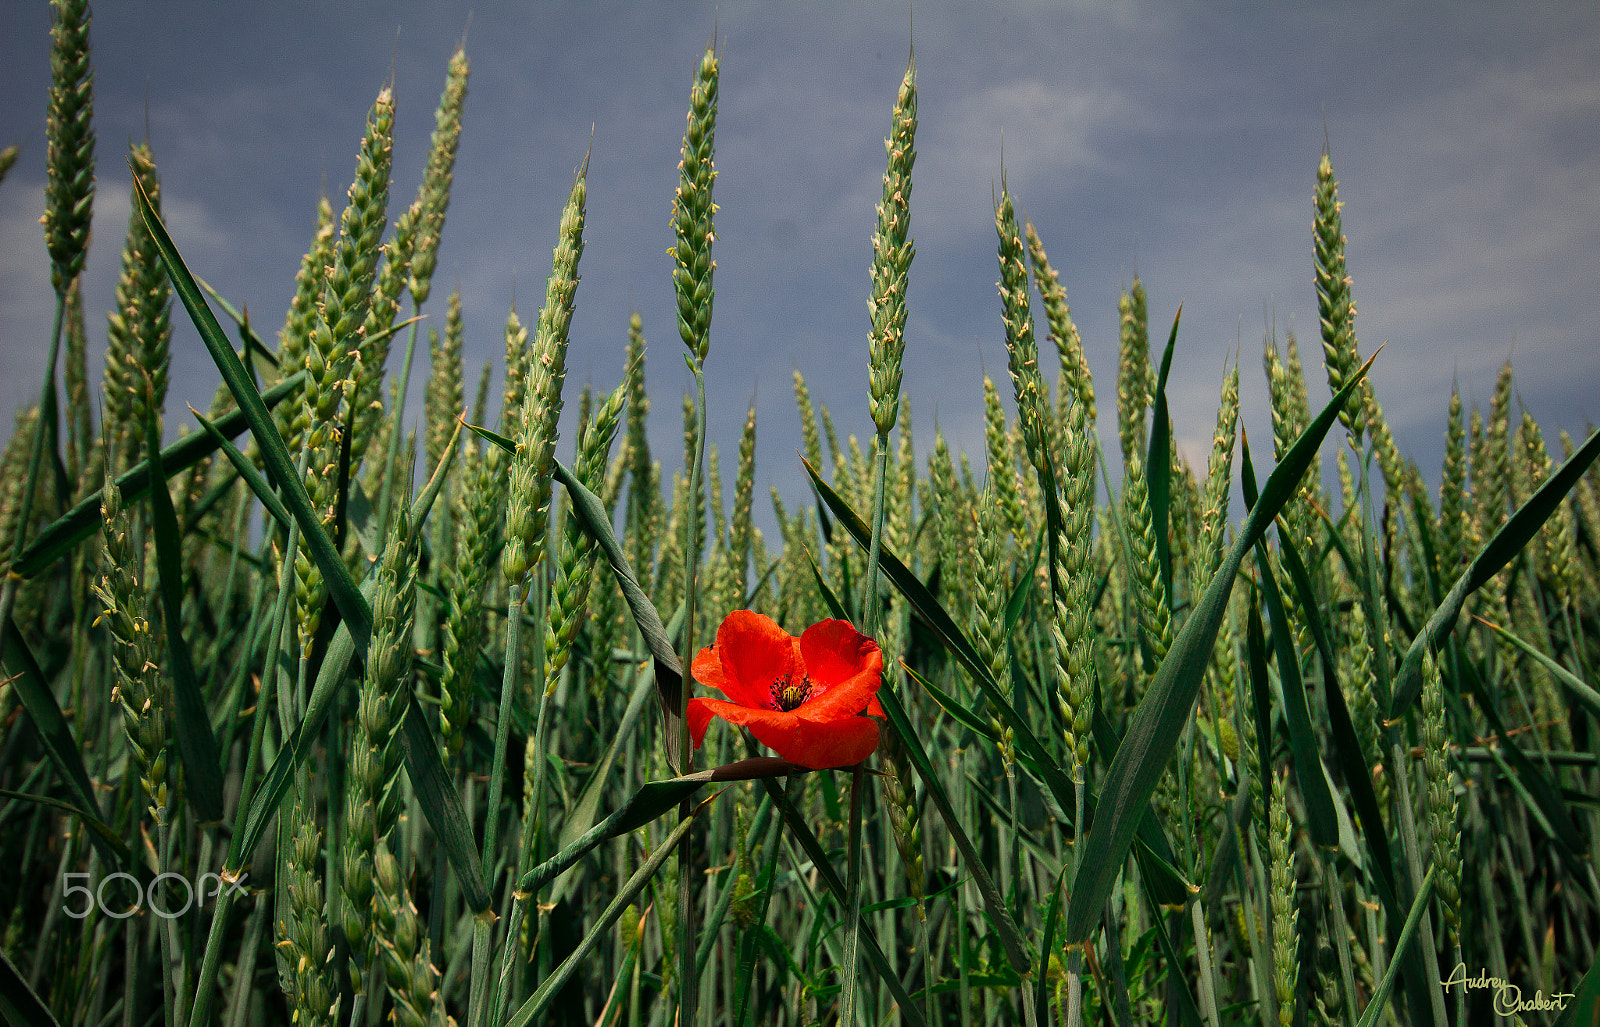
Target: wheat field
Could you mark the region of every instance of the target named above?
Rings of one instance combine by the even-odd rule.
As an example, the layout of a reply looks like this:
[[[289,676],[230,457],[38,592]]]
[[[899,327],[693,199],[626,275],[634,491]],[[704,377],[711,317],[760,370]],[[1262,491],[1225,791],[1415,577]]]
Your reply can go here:
[[[1508,362],[1485,409],[1440,396],[1446,452],[1436,492],[1398,446],[1380,405],[1385,364],[1359,342],[1336,174],[1328,153],[1306,155],[1319,339],[1264,337],[1271,443],[1241,431],[1239,360],[1221,376],[1210,456],[1192,467],[1176,447],[1166,391],[1182,320],[1153,326],[1142,281],[1122,292],[1116,380],[1096,384],[1046,242],[1069,227],[1031,223],[1002,177],[994,201],[996,278],[1007,373],[971,382],[986,411],[983,453],[954,452],[939,430],[915,435],[904,374],[918,114],[915,59],[892,95],[868,280],[870,328],[859,358],[873,434],[843,437],[795,372],[807,503],[770,496],[775,532],[760,531],[753,403],[735,453],[707,443],[707,413],[745,406],[706,390],[706,366],[739,358],[713,338],[717,174],[718,51],[708,46],[689,85],[669,259],[677,325],[618,324],[611,389],[567,384],[567,339],[582,280],[589,160],[549,218],[552,259],[543,294],[509,311],[472,310],[433,289],[471,71],[464,47],[449,60],[420,189],[391,196],[394,92],[373,99],[342,206],[323,201],[281,325],[252,321],[184,260],[163,224],[159,154],[136,142],[126,156],[134,193],[99,389],[91,387],[82,281],[95,184],[123,167],[96,150],[88,3],[53,0],[45,233],[56,309],[45,382],[0,453],[0,916],[0,1014],[9,1024],[692,1025],[1415,1025],[1600,1023],[1599,884],[1600,434],[1550,436],[1522,407]],[[224,381],[203,415],[167,403],[172,326],[192,321]],[[685,361],[695,388],[681,399],[683,453],[651,452],[645,360]],[[462,358],[465,320],[504,319],[504,362],[472,375]],[[1319,343],[1331,403],[1311,406]],[[404,409],[411,380],[425,381],[422,414]]]

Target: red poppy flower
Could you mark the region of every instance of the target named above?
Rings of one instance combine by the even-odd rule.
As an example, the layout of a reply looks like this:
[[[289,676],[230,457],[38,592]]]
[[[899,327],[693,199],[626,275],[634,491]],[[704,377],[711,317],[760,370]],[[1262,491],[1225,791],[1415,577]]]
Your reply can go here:
[[[812,625],[797,639],[769,618],[746,609],[729,613],[718,629],[716,644],[701,650],[691,664],[694,679],[723,693],[728,699],[692,698],[688,705],[688,721],[694,745],[699,748],[712,717],[748,727],[754,736],[786,760],[815,770],[858,764],[877,748],[879,723],[862,713],[884,716],[875,694],[881,683],[883,660],[879,646],[844,620],[824,620]]]

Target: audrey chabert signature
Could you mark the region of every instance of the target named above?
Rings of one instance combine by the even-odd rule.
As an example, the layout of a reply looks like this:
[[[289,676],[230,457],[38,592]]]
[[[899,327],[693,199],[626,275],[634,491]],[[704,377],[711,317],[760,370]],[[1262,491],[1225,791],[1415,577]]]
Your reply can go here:
[[[1463,963],[1458,963],[1448,978],[1439,983],[1448,989],[1460,984],[1465,992],[1476,989],[1492,989],[1494,993],[1492,1002],[1495,1013],[1500,1016],[1511,1016],[1531,1012],[1564,1010],[1567,1002],[1574,997],[1574,993],[1553,993],[1547,996],[1540,990],[1535,990],[1530,997],[1525,998],[1519,986],[1480,969],[1476,976],[1469,974]]]

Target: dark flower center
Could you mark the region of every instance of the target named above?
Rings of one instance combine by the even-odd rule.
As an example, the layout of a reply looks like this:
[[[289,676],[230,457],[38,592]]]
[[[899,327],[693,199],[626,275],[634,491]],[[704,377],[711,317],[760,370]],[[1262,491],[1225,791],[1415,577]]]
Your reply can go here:
[[[799,682],[793,683],[790,675],[785,674],[778,677],[771,686],[770,692],[772,700],[778,710],[785,712],[792,711],[801,705],[809,698],[811,691],[811,682],[808,676],[802,676]]]

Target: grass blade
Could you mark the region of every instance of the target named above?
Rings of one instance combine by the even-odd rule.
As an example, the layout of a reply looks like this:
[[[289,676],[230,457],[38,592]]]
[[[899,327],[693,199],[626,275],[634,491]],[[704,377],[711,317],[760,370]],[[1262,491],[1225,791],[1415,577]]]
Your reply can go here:
[[[479,916],[490,912],[492,901],[489,887],[482,870],[472,827],[458,793],[454,789],[414,692],[409,698],[401,733],[406,768],[418,802],[457,875],[470,908]]]
[[[1146,464],[1148,498],[1156,543],[1160,574],[1168,604],[1173,601],[1173,588],[1169,534],[1171,474],[1171,429],[1166,390],[1182,309],[1179,305],[1160,364]]]
[[[281,490],[340,615],[349,626],[359,654],[365,655],[371,629],[370,613],[338,551],[311,503],[279,432],[251,378],[220,327],[160,219],[135,178],[134,197],[140,214],[150,231],[172,284],[246,419],[271,478]]]
[[[1332,796],[1322,770],[1316,735],[1312,724],[1294,636],[1263,539],[1256,544],[1255,553],[1264,597],[1270,618],[1291,752],[1312,840],[1318,847],[1331,848],[1337,846],[1338,834]],[[1309,608],[1312,601],[1308,593],[1302,597]]]
[[[1475,686],[1483,716],[1498,742],[1488,750],[1498,764],[1505,760],[1515,772],[1507,775],[1535,818],[1543,824],[1557,844],[1557,850],[1579,874],[1585,874],[1580,865],[1586,852],[1585,835],[1577,830],[1562,794],[1514,740],[1514,735],[1508,732],[1495,706],[1490,704],[1481,681]]]
[[[1393,923],[1399,919],[1394,889],[1393,866],[1387,833],[1372,783],[1368,754],[1364,753],[1337,677],[1336,659],[1321,614],[1313,605],[1305,604],[1309,626],[1323,666],[1324,697],[1337,758],[1371,856],[1370,866],[1376,871],[1376,887]],[[1296,549],[1286,535],[1279,533],[1280,554],[1296,591],[1302,596],[1312,595],[1309,579]]]
[[[887,547],[880,549],[880,564],[885,574],[948,649],[966,669],[990,703],[1014,730],[1016,744],[1034,763],[1062,811],[1075,809],[1073,784],[1046,753],[1029,724],[1010,703],[969,640],[927,588]],[[865,552],[870,544],[870,532],[864,522],[836,492],[822,480],[814,467],[802,460],[818,495]]]
[[[30,649],[13,619],[3,637],[3,654],[13,688],[39,734],[40,741],[61,772],[81,809],[92,812],[98,820],[100,809],[78,747],[59,705]],[[112,864],[121,863],[116,851],[97,834],[91,834],[90,838]]]
[[[1600,718],[1600,694],[1572,672],[1512,632],[1474,614],[1475,619],[1521,650],[1545,668],[1572,692],[1573,696],[1581,702],[1595,717]]]
[[[1427,907],[1433,888],[1435,870],[1431,866],[1413,903],[1401,933],[1391,953],[1389,962],[1383,977],[1376,987],[1370,1000],[1356,1027],[1375,1027],[1381,1015],[1406,960],[1405,956]]]
[[[1595,963],[1581,980],[1575,992],[1555,1021],[1554,1027],[1600,1027],[1600,963]]]
[[[31,793],[0,789],[0,796],[18,801],[52,807],[74,815],[96,835],[103,839],[115,852],[118,858],[115,864],[127,870],[136,871],[143,869],[133,858],[131,851],[119,834],[91,813],[74,804],[48,796]],[[145,869],[144,878],[149,878],[148,870]]]
[[[1199,689],[1243,558],[1294,493],[1344,402],[1351,396],[1371,365],[1371,360],[1347,383],[1289,449],[1267,482],[1212,582],[1180,632],[1135,713],[1105,779],[1068,911],[1066,941],[1073,946],[1084,943],[1098,922],[1151,795],[1177,745]]]
[[[40,532],[12,566],[12,572],[23,578],[35,577],[96,532],[102,519],[99,490],[93,490],[85,499]],[[217,451],[216,439],[208,433],[196,433],[184,437],[161,450],[162,463],[170,476],[181,473]],[[114,480],[126,504],[131,506],[144,497],[150,485],[148,464],[139,462]],[[297,394],[304,380],[304,372],[298,372],[267,391],[260,399],[268,409]],[[237,409],[218,419],[214,426],[224,437],[233,437],[248,427],[245,414]]]
[[[189,797],[203,822],[220,821],[224,813],[221,786],[221,756],[207,716],[190,650],[182,634],[182,581],[180,530],[167,488],[164,484],[151,490],[151,519],[169,664],[174,686],[174,719],[179,753],[185,766]],[[145,431],[150,481],[165,483],[166,477],[160,456],[158,431],[147,380]]]
[[[14,1027],[59,1027],[58,1022],[45,1004],[29,986],[26,980],[4,953],[0,951],[0,1017]]]
[[[213,422],[191,406],[190,411],[221,450],[255,496],[260,500],[267,511],[286,532],[292,521],[292,516],[283,505],[276,492],[254,465],[219,429]]]
[[[1482,549],[1414,639],[1408,650],[1395,684],[1388,716],[1393,720],[1416,702],[1422,687],[1423,650],[1425,646],[1439,647],[1454,627],[1466,599],[1518,555],[1544,524],[1559,508],[1560,504],[1600,453],[1600,431],[1596,431],[1561,465],[1511,517]]]
[[[355,660],[355,643],[347,624],[340,623],[327,649],[308,700],[305,714],[292,737],[285,742],[250,800],[242,830],[235,831],[226,863],[229,870],[238,871],[254,850],[293,782],[294,775],[306,757],[334,699],[337,687],[348,675]],[[377,587],[374,575],[362,587],[369,595]]]
[[[1019,975],[1026,977],[1032,968],[1026,945],[1005,901],[990,875],[978,850],[962,826],[946,791],[893,688],[882,687],[877,695],[888,717],[891,728],[899,736],[902,748],[923,780],[927,795],[935,804],[982,897],[985,908],[999,934],[1009,962]],[[823,579],[813,558],[810,565],[820,591],[836,617],[848,619],[836,597]]]
[[[899,699],[892,689],[885,687],[878,694],[891,726],[900,737],[905,751],[925,783],[928,796],[935,804],[983,899],[985,909],[996,928],[1009,961],[1019,974],[1026,978],[1033,968],[1026,945],[1005,901],[989,874],[977,849],[962,827],[951,802]]]
[[[571,498],[572,512],[582,528],[601,548],[654,661],[656,690],[669,757],[680,735],[683,672],[669,633],[663,625],[658,611],[640,586],[612,529],[602,502],[590,491],[559,460],[553,460],[554,476],[568,491]]]

